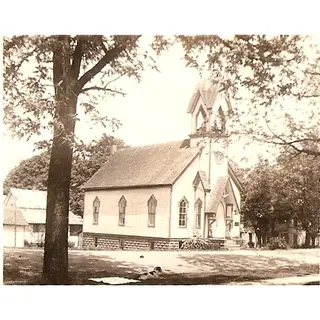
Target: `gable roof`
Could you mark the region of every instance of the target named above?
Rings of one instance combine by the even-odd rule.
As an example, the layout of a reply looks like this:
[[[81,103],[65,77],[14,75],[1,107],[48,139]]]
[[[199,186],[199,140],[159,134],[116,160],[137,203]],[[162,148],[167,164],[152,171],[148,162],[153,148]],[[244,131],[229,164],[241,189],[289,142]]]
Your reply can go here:
[[[84,190],[126,188],[131,187],[155,186],[164,185],[172,185],[181,174],[197,156],[199,152],[198,148],[190,148],[190,141],[188,140],[179,141],[135,147],[131,147],[119,150],[83,185]]]
[[[239,205],[236,199],[233,187],[231,183],[231,178],[227,176],[223,177],[219,177],[215,185],[206,210],[206,212],[211,213],[217,213],[217,211],[220,201],[228,187],[229,187],[229,192],[231,192],[236,204],[238,211],[240,210]]]
[[[229,181],[229,177],[219,177],[215,185],[206,210],[206,212],[211,213],[216,213],[218,208],[218,206],[225,190],[228,182]]]
[[[206,175],[207,174],[203,171],[199,171],[199,176],[201,180],[204,190],[210,191],[211,189],[211,187]]]
[[[46,224],[46,211],[47,193],[46,191],[32,190],[11,188],[10,191],[11,195],[15,198],[16,202],[16,207],[23,217],[27,223],[36,224]],[[82,218],[69,211],[69,224],[79,225],[83,224]]]
[[[244,188],[242,184],[236,175],[230,164],[228,164],[228,173],[230,176],[232,180],[235,184],[241,193],[242,192],[244,191]]]
[[[7,207],[5,207],[3,213],[4,213],[3,218],[3,224],[6,225],[13,225],[24,226],[29,224],[27,222],[21,213],[19,209],[15,209]]]
[[[195,109],[197,103],[200,97],[201,97],[203,102],[207,108],[207,109],[211,109],[216,98],[219,92],[221,86],[217,83],[219,82],[212,82],[211,80],[207,79],[203,79],[198,82],[196,86],[193,94],[190,100],[189,105],[187,111],[187,113],[193,113]]]
[[[206,175],[207,174],[203,171],[198,171],[194,180],[193,183],[194,186],[197,186],[200,181],[202,185],[202,186],[205,191],[210,191],[211,189],[211,187]]]

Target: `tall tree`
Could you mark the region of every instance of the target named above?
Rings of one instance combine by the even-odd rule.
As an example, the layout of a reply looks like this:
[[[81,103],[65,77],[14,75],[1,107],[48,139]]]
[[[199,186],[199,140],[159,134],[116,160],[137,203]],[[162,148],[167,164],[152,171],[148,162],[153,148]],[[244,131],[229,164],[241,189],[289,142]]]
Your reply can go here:
[[[48,180],[46,235],[43,274],[47,283],[66,283],[68,274],[67,232],[68,218],[68,208],[75,126],[79,108],[90,114],[93,121],[110,121],[116,125],[114,119],[102,118],[99,113],[97,95],[104,99],[108,94],[122,94],[122,91],[114,86],[114,81],[123,75],[140,80],[140,74],[146,64],[156,68],[153,57],[140,47],[140,36],[79,36],[61,35],[59,36],[16,36],[4,39],[4,120],[17,135],[28,137],[33,134],[41,134],[42,130],[49,126],[53,131]],[[199,53],[208,54],[207,61],[216,74],[215,78],[223,83],[223,87],[234,94],[242,83],[253,95],[259,97],[262,102],[272,100],[279,95],[285,95],[288,85],[282,80],[294,75],[295,67],[305,61],[306,56],[301,49],[301,37],[282,36],[276,37],[254,36],[243,36],[239,35],[230,40],[217,36],[195,37],[180,36],[168,38],[157,36],[153,37],[151,47],[157,54],[176,41],[182,45],[188,65],[198,67]],[[274,82],[273,67],[277,68],[282,85],[274,92],[268,87]],[[244,67],[249,70],[249,78],[241,77]],[[245,113],[255,116],[256,108],[248,108]]]
[[[310,242],[315,246],[315,239],[319,231],[320,215],[320,161],[319,157],[310,156],[303,154],[294,157],[288,152],[284,152],[278,159],[276,168],[279,178],[274,185],[276,201],[279,211],[286,212],[288,218],[294,219],[298,228],[305,230],[306,234],[305,245],[310,247]],[[309,146],[310,150],[313,147]]]
[[[4,40],[4,103],[5,121],[15,133],[21,136],[35,134],[40,134],[44,127],[43,121],[49,118],[48,126],[52,126],[53,135],[50,158],[47,191],[47,207],[43,273],[44,282],[52,284],[62,284],[68,282],[68,254],[67,237],[68,215],[73,147],[75,139],[74,135],[79,105],[92,115],[93,120],[108,121],[99,116],[97,105],[97,95],[92,95],[90,100],[79,100],[80,94],[85,96],[94,91],[114,94],[122,92],[111,86],[114,80],[124,75],[138,79],[143,68],[143,61],[151,57],[147,52],[139,50],[139,36],[80,36],[60,35],[58,36],[15,36]],[[51,91],[46,90],[50,85]]]
[[[259,163],[247,173],[246,177],[243,182],[245,191],[242,196],[243,202],[241,212],[242,210],[243,219],[245,227],[248,226],[253,226],[258,240],[258,246],[261,246],[264,241],[264,245],[267,240],[267,236],[271,233],[274,228],[274,224],[275,214],[273,204],[273,191],[272,186],[273,178],[272,169],[267,162],[260,158]]]

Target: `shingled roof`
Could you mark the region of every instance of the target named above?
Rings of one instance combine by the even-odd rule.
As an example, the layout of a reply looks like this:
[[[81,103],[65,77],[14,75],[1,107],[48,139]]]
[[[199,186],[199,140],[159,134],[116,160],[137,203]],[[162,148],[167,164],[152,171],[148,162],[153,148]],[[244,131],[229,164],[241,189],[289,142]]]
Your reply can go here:
[[[179,141],[136,147],[125,148],[120,150],[111,157],[83,186],[84,190],[104,189],[147,186],[172,185],[188,166],[196,157],[199,151],[198,148],[190,148],[190,140]]]
[[[46,224],[46,209],[47,193],[46,191],[32,190],[11,188],[10,191],[12,195],[16,201],[16,210],[18,214],[22,216],[24,221],[28,223],[35,224]],[[82,218],[69,211],[69,225],[82,225],[83,223]]]

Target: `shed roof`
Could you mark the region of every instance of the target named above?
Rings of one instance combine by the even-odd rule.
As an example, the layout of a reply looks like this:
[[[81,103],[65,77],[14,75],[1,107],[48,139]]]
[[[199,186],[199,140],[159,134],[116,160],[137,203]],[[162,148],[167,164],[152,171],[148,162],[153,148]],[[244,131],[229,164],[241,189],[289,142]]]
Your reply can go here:
[[[45,224],[46,220],[46,211],[47,193],[46,191],[32,190],[12,188],[11,187],[10,191],[13,197],[15,198],[16,202],[17,211],[21,212],[22,215],[27,223],[36,224]],[[82,225],[83,222],[81,217],[76,215],[69,210],[69,224]]]
[[[22,214],[26,220],[29,224],[45,224],[46,222],[46,210],[44,209],[33,209],[24,208],[20,209]],[[83,221],[81,217],[76,215],[69,211],[69,225],[82,225]]]
[[[19,209],[5,207],[3,213],[4,213],[3,218],[3,224],[6,225],[16,225],[23,226],[28,225],[27,221],[25,219]]]
[[[44,209],[46,208],[47,196],[47,192],[45,191],[35,190],[31,190],[14,188],[10,188],[11,193],[16,200],[16,206],[20,208],[37,209]]]

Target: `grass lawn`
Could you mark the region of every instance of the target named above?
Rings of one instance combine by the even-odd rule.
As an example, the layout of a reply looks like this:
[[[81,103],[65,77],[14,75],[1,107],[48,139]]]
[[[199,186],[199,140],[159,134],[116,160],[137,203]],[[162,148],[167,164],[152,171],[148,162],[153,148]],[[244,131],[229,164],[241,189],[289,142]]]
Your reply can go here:
[[[119,277],[136,278],[140,273],[152,270],[156,265],[161,266],[164,271],[164,277],[160,279],[146,280],[140,283],[134,283],[134,285],[157,284],[165,285],[180,284],[186,285],[205,284],[226,284],[230,282],[240,282],[302,275],[315,274],[319,272],[319,248],[310,250],[260,251],[241,251],[189,252],[146,252],[112,251],[108,252],[96,251],[79,251],[73,250],[69,251],[69,271],[70,279],[69,284],[99,284],[88,280],[90,278],[113,277]],[[3,274],[4,284],[41,284],[41,274],[43,254],[42,250],[20,249],[8,249],[3,251]]]

